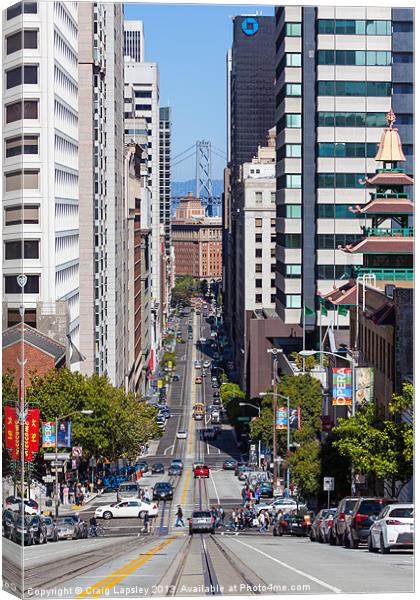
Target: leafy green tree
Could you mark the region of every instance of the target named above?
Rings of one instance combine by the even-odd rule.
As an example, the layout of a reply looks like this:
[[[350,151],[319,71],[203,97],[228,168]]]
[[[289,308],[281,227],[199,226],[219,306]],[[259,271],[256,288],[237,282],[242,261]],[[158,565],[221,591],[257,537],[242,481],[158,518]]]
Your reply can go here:
[[[227,408],[229,404],[232,400],[236,398],[242,400],[245,398],[245,394],[237,384],[229,382],[224,384],[220,389],[220,397],[223,405]]]
[[[79,445],[83,447],[84,456],[102,457],[111,460],[123,457],[134,459],[138,454],[140,446],[151,439],[158,438],[161,434],[155,421],[156,409],[135,399],[134,394],[126,394],[122,388],[115,388],[110,384],[105,376],[93,375],[89,377],[64,369],[50,371],[44,377],[34,376],[27,391],[27,400],[40,408],[41,421],[53,421],[55,417],[63,416],[75,412],[71,417],[72,429],[72,445]],[[80,414],[80,410],[93,410],[93,414],[88,417]]]
[[[206,279],[204,279],[200,281],[200,288],[201,294],[205,296],[208,294],[209,288],[208,283]]]
[[[413,407],[413,384],[404,384],[402,394],[393,396],[389,406],[390,419],[384,420],[378,416],[375,404],[371,403],[357,410],[356,415],[349,419],[339,419],[337,426],[334,430],[338,438],[333,444],[341,455],[348,457],[357,473],[384,480],[385,491],[392,496],[396,497],[413,476],[413,427],[411,419],[404,419],[405,415],[412,415]]]
[[[18,399],[18,389],[14,382],[14,370],[8,369],[3,373],[2,378],[2,397],[3,405],[16,403]]]
[[[321,473],[321,456],[320,452],[321,446],[320,442],[317,438],[308,439],[291,454],[289,462],[292,474],[292,479],[299,489],[300,495],[306,498],[317,493],[320,489]]]

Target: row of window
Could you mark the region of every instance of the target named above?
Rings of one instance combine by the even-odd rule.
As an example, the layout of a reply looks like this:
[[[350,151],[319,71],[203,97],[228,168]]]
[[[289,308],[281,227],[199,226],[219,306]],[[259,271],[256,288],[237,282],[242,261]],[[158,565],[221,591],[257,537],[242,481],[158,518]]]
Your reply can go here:
[[[262,288],[262,279],[256,279],[255,282],[255,287],[258,288]],[[275,279],[271,279],[270,283],[271,287],[271,288],[275,288]]]
[[[19,2],[15,4],[8,8],[6,15],[8,21],[22,14],[37,14],[37,2],[30,2],[24,1],[26,2]]]
[[[360,215],[349,210],[352,204],[317,204],[316,209],[317,213],[315,218],[326,219],[351,219],[355,218],[360,219]],[[282,218],[294,219],[298,219],[302,218],[302,205],[298,204],[283,204],[278,207],[278,216]]]
[[[38,100],[20,100],[7,105],[6,106],[6,123],[8,124],[14,122],[18,120],[27,119],[38,119],[38,108],[39,104]]]
[[[39,240],[16,240],[5,242],[5,260],[31,259],[39,259]]]
[[[389,51],[373,51],[351,50],[318,50],[318,64],[323,65],[345,65],[368,66],[388,66],[392,64],[392,53]]]
[[[25,204],[23,204],[5,207],[4,212],[4,225],[9,226],[27,224],[39,224],[39,205]]]
[[[363,81],[318,81],[318,95],[323,96],[359,96],[382,97],[391,96],[392,90],[392,86],[391,82]],[[297,96],[301,94],[293,94]]]
[[[256,191],[255,194],[255,200],[256,204],[262,204],[263,198],[263,192],[261,191]],[[275,203],[276,199],[276,192],[270,192],[271,198],[271,203]]]
[[[323,127],[386,127],[386,113],[378,112],[318,112],[318,126]],[[397,119],[400,124],[401,122],[401,115],[398,115]]]
[[[255,297],[255,303],[258,304],[262,304],[262,294],[256,294]],[[270,299],[270,300],[273,305],[276,301],[276,294],[271,294]]]
[[[381,35],[388,36],[392,34],[392,22],[385,20],[360,20],[338,19],[319,19],[317,22],[317,28],[318,34],[352,35]]]
[[[261,218],[256,218],[255,221],[255,227],[257,228],[261,228],[263,225],[263,219]],[[276,223],[276,219],[275,218],[271,218],[270,221],[271,227],[275,227]]]
[[[6,54],[9,55],[17,51],[24,49],[38,49],[38,30],[20,30],[6,37]]]
[[[339,246],[343,246],[354,243],[360,239],[360,234],[317,234],[317,249],[335,249]],[[301,249],[302,245],[302,235],[297,233],[279,233],[278,235],[279,245],[287,249]]]
[[[4,289],[5,293],[10,294],[39,294],[39,287],[40,275],[26,275],[27,279],[24,288],[21,288],[17,280],[17,275],[9,275],[4,277]]]
[[[18,170],[9,172],[5,174],[5,192],[11,192],[28,189],[29,190],[39,190],[39,170],[33,169],[25,169],[23,170]]]
[[[5,140],[5,154],[6,158],[17,156],[24,154],[39,154],[39,135],[19,135]]]
[[[320,280],[345,280],[351,278],[351,265],[332,265],[317,265],[316,270],[316,278]],[[282,262],[278,262],[278,267],[280,274],[288,278],[301,278],[301,264],[286,264]]]
[[[317,144],[319,157],[334,157],[357,158],[363,158],[367,157],[371,158],[375,158],[378,148],[378,143],[354,142],[338,142],[334,143],[324,142]]]
[[[255,257],[258,258],[262,258],[262,248],[255,248]],[[276,251],[275,247],[271,247],[273,248],[270,248],[270,253],[271,257],[275,257],[276,253]]]
[[[24,84],[29,85],[33,85],[38,83],[38,65],[22,65],[6,71],[6,89],[11,89],[17,86]]]

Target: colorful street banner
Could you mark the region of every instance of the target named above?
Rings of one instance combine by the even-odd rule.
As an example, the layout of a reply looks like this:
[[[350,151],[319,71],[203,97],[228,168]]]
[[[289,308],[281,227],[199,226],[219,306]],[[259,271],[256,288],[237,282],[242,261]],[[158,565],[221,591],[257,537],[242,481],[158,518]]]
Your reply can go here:
[[[28,414],[27,419],[29,426],[29,451],[33,453],[38,452],[39,448],[39,408],[33,408],[28,410]]]
[[[162,379],[158,379],[157,382],[157,388],[160,389],[163,387],[163,381]]]
[[[28,419],[25,420],[24,429],[24,452],[25,462],[32,462],[32,453],[29,448],[30,442],[29,443],[30,438],[29,429],[29,423]]]
[[[332,368],[333,378],[333,383],[332,406],[352,406],[352,372],[351,368]]]
[[[374,369],[369,367],[355,367],[355,375],[356,405],[364,405],[369,403],[373,401],[374,397]]]
[[[15,421],[17,421],[17,417],[16,408],[11,406],[4,406],[5,426],[5,449],[12,449],[16,446],[15,437]]]
[[[290,410],[289,421],[289,429],[298,430],[300,430],[300,407],[298,406],[297,408],[293,409]]]
[[[42,448],[55,448],[55,422],[43,422],[42,425]]]
[[[57,436],[58,440],[58,447],[62,447],[69,448],[71,447],[71,421],[61,421],[58,425],[58,432]]]
[[[278,409],[277,407],[276,420],[276,429],[279,430],[287,430],[287,407],[279,407]]]
[[[172,370],[173,364],[173,362],[172,361],[168,361],[167,364],[169,370]]]

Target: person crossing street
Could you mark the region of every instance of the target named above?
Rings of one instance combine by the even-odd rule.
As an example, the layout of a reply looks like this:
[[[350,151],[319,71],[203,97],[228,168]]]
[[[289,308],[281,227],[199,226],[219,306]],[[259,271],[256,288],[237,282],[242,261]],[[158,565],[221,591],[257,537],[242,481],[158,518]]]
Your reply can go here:
[[[181,527],[179,526],[185,527],[185,525],[183,519],[183,513],[182,509],[180,505],[178,505],[178,508],[176,514],[176,518],[175,527]]]

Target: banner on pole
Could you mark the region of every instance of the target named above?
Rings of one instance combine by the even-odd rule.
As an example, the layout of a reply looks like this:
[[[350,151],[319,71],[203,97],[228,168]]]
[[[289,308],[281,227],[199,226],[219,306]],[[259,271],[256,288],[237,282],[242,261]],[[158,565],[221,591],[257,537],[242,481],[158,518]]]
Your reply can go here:
[[[301,425],[300,422],[300,406],[296,407],[298,408],[292,409],[291,409],[289,417],[289,428],[295,430],[300,430]]]
[[[57,445],[60,447],[71,448],[71,421],[61,421],[58,426],[58,431],[57,435],[58,441]]]
[[[15,437],[15,422],[17,418],[16,408],[11,406],[4,406],[5,424],[5,447],[12,450],[16,446]]]
[[[43,422],[42,425],[42,448],[48,448],[55,447],[55,422]]]
[[[279,430],[287,430],[287,407],[279,407],[278,409],[277,407],[276,420],[276,429]]]
[[[38,452],[39,448],[39,408],[33,408],[28,410],[28,414],[27,419],[29,426],[28,433],[29,431],[29,450],[32,454]]]
[[[364,405],[372,402],[374,398],[374,369],[367,367],[357,367],[355,370],[355,385],[356,405]]]
[[[332,368],[333,376],[333,383],[332,406],[352,406],[352,370],[349,368]]]

